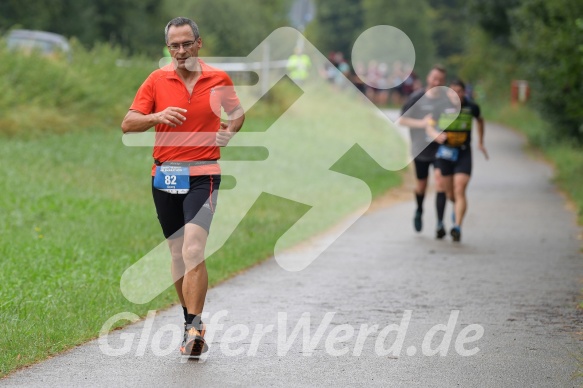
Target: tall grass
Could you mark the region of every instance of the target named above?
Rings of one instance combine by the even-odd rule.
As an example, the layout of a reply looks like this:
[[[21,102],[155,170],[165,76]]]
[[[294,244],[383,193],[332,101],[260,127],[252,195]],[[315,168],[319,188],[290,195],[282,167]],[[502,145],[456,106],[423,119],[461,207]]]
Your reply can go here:
[[[73,52],[72,60],[46,58],[39,55],[9,51],[4,45],[0,45],[0,91],[0,112],[0,133],[5,135],[34,136],[48,131],[60,133],[96,125],[118,125],[117,120],[130,104],[135,91],[154,67],[155,63],[144,58],[135,58],[132,62],[132,71],[120,65],[123,55],[120,49],[103,44],[96,44],[92,50],[85,49],[78,42],[72,41]]]

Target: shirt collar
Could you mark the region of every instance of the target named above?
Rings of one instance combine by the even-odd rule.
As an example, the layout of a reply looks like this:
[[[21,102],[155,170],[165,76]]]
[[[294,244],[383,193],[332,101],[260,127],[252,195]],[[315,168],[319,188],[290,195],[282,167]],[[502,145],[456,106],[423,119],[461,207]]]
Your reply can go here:
[[[167,73],[166,77],[180,80],[180,78],[176,72],[176,71],[173,66],[172,62],[170,62],[170,63],[162,67],[161,69],[167,72]],[[201,67],[201,74],[199,78],[199,80],[208,76],[211,68],[202,59],[198,58],[199,63]]]

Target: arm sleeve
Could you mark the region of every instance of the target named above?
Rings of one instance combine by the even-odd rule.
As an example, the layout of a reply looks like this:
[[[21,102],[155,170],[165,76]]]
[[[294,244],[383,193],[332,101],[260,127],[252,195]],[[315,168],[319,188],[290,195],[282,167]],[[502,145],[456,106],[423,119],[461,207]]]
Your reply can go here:
[[[221,87],[221,105],[225,111],[225,112],[229,113],[231,112],[240,105],[240,101],[237,95],[232,81],[229,76],[225,72],[223,82],[223,87]]]
[[[134,110],[146,115],[154,112],[155,107],[154,96],[154,90],[152,81],[152,77],[150,75],[144,82],[140,87],[137,92],[133,102],[131,106],[130,105],[130,110]]]

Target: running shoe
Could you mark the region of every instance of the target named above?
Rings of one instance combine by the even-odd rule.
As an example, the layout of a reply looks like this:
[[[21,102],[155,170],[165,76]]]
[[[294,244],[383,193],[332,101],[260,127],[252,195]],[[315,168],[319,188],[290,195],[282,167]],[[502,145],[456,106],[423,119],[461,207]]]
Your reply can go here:
[[[422,212],[419,210],[415,211],[414,224],[415,231],[420,232],[422,229]]]
[[[439,239],[443,239],[447,233],[443,225],[444,224],[439,224],[436,231],[436,238]]]
[[[457,226],[456,226],[451,229],[450,233],[454,242],[460,242],[461,240],[461,231],[459,227]]]
[[[194,324],[185,324],[185,329],[183,342],[180,348],[181,355],[192,358],[199,358],[201,354],[208,351],[208,346],[204,340],[205,328],[203,323],[200,332]]]

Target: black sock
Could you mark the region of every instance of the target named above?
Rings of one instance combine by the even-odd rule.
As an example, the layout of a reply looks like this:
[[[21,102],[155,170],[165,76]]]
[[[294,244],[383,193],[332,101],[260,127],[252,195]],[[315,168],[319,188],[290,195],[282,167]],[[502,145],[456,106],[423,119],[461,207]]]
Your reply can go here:
[[[436,203],[437,215],[438,223],[441,224],[443,223],[443,218],[445,210],[446,202],[446,197],[445,192],[438,192],[436,196]]]
[[[201,330],[202,328],[202,322],[200,316],[195,314],[187,314],[186,323],[190,325],[190,324],[194,325],[197,330]]]
[[[187,317],[188,314],[187,309],[185,306],[182,306],[184,316],[184,320],[187,321],[188,318]]]
[[[416,200],[417,204],[417,212],[418,210],[421,214],[423,210],[423,203],[425,194],[421,194],[415,193]]]

